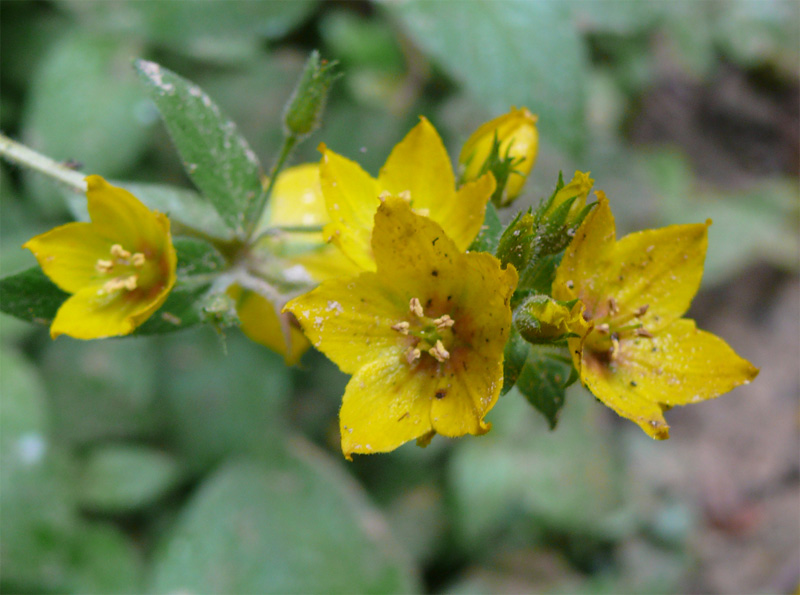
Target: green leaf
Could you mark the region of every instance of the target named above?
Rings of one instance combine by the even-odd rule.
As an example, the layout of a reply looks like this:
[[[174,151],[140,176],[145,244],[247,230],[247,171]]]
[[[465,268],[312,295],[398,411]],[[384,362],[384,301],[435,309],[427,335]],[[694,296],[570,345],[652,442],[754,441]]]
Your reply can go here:
[[[72,575],[69,592],[78,593],[103,593],[107,594],[124,593],[136,594],[142,592],[143,570],[143,562],[133,543],[126,535],[109,523],[83,523],[78,533],[71,553]]]
[[[405,557],[389,534],[386,523],[352,479],[327,457],[306,443],[293,440],[285,457],[259,463],[248,460],[229,462],[207,479],[187,505],[168,538],[156,552],[149,592],[172,593],[179,591],[226,593],[394,593],[417,592],[420,587]]]
[[[516,383],[518,389],[528,401],[532,405],[547,418],[551,430],[555,428],[562,408],[565,402],[565,388],[571,377],[573,369],[567,348],[548,345],[530,345],[527,356]]]
[[[155,502],[177,486],[182,477],[181,468],[175,459],[164,452],[147,447],[130,445],[100,447],[91,451],[86,460],[80,485],[79,502],[84,508],[105,513],[118,513],[139,510]]]
[[[415,42],[451,75],[462,83],[494,115],[505,113],[511,105],[526,106],[539,116],[539,126],[544,136],[573,152],[580,150],[584,139],[584,100],[588,66],[585,47],[570,17],[568,7],[557,1],[508,0],[501,2],[489,0],[473,0],[457,4],[457,10],[452,3],[415,1],[385,3],[387,10],[398,17]]]
[[[0,463],[0,499],[2,503],[0,563],[4,590],[18,592],[64,591],[67,587],[71,540],[78,522],[74,496],[70,484],[71,467],[69,458],[48,435],[47,396],[37,369],[12,350],[0,348]]]
[[[167,420],[177,451],[196,470],[206,469],[234,454],[259,454],[273,449],[285,439],[285,430],[289,423],[288,404],[292,392],[291,371],[285,365],[281,357],[266,348],[247,339],[235,329],[226,333],[224,346],[216,334],[204,328],[187,335],[164,337],[160,347],[160,385],[164,391]]]
[[[577,535],[578,539],[617,538],[621,532],[632,530],[626,511],[627,505],[622,461],[615,457],[604,408],[578,385],[570,391],[557,431],[549,433],[545,420],[517,395],[508,396],[487,416],[493,425],[492,431],[479,440],[465,440],[457,442],[449,460],[448,476],[455,528],[463,543],[484,544],[494,536],[523,527],[538,527],[546,531]]]
[[[155,102],[182,160],[187,173],[198,188],[212,204],[226,225],[239,236],[244,235],[244,222],[252,220],[260,214],[254,212],[262,189],[260,163],[247,142],[239,133],[235,124],[224,116],[219,108],[198,86],[153,62],[137,59],[135,66],[151,99]]]
[[[160,362],[156,348],[158,343],[152,338],[126,338],[122,340],[83,341],[61,337],[46,344],[41,357],[44,378],[50,394],[49,404],[54,435],[61,441],[71,445],[82,446],[101,440],[140,439],[154,438],[162,427],[165,414],[156,377],[156,369]]]
[[[234,6],[227,0],[204,0],[200,2],[129,2],[125,0],[61,0],[60,5],[68,9],[87,25],[97,30],[126,37],[138,37],[181,53],[192,58],[216,62],[237,62],[251,58],[260,51],[261,38],[275,39],[286,35],[308,18],[318,4],[318,0],[293,0],[289,2],[268,2],[252,0],[238,1]]]
[[[68,298],[69,294],[58,288],[42,271],[40,267],[36,266],[19,273],[0,279],[0,309],[6,313],[27,321],[49,326],[61,304]]]
[[[476,251],[487,252],[494,255],[497,249],[498,243],[503,230],[502,224],[499,218],[496,207],[490,201],[487,205],[484,222],[479,233],[473,241],[469,248],[469,251]]]
[[[82,171],[101,173],[106,176],[120,175],[133,167],[149,139],[154,118],[145,104],[145,95],[133,74],[120,67],[137,51],[135,43],[106,36],[99,37],[72,29],[52,46],[36,70],[30,74],[32,78],[22,123],[22,139],[29,146],[57,160],[73,160],[80,163]],[[50,180],[34,172],[25,172],[24,179],[27,192],[46,214],[61,214],[64,209],[58,190]]]

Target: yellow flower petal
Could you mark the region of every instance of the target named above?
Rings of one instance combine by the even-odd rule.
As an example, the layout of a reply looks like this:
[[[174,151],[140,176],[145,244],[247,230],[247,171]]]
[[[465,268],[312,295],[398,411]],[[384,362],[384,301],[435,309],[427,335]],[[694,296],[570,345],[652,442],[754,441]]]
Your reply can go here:
[[[401,319],[408,307],[408,299],[394,295],[373,273],[363,273],[357,277],[328,280],[312,291],[292,300],[285,306],[285,310],[292,312],[301,324],[307,336],[315,347],[322,351],[346,373],[352,374],[369,361],[394,355],[397,360],[401,355],[404,348],[398,344],[398,333],[390,328]]]
[[[575,241],[568,248],[554,284],[557,299],[580,299],[585,304],[588,317],[594,319],[607,316],[611,307],[608,297],[614,296],[613,308],[618,309],[620,315],[626,315],[646,306],[646,312],[637,319],[649,332],[655,332],[681,316],[688,308],[700,285],[707,244],[707,224],[677,225],[630,234],[617,242],[607,240],[615,234],[612,216],[607,201],[602,200],[576,233]]]
[[[420,116],[420,121],[393,150],[379,174],[378,181],[380,188],[396,196],[408,191],[413,209],[428,209],[432,218],[441,221],[433,215],[442,204],[452,203],[455,197],[455,180],[448,154],[437,132],[426,118]]]
[[[62,334],[78,339],[89,340],[131,334],[137,325],[140,304],[135,301],[115,298],[98,294],[98,289],[94,287],[87,287],[74,294],[61,305],[51,325],[50,333],[53,340]]]
[[[97,284],[102,285],[103,281],[98,279],[99,275],[96,266],[97,260],[108,258],[112,242],[96,233],[95,226],[91,223],[78,222],[63,225],[32,238],[22,246],[33,253],[46,275],[61,289],[69,293],[76,293],[88,285]]]
[[[696,328],[694,320],[682,319],[674,322],[651,338],[643,337],[621,341],[613,372],[596,360],[590,352],[583,353],[582,379],[598,398],[622,416],[635,421],[652,437],[660,439],[668,438],[668,427],[660,414],[662,409],[677,405],[684,405],[714,398],[754,379],[759,370],[735,353],[726,342],[712,334]]]
[[[276,182],[270,199],[268,224],[274,226],[312,226],[325,225],[329,219],[320,183],[320,168],[318,163],[300,165],[288,168],[279,175]],[[316,240],[322,241],[321,233],[301,234],[301,239],[308,241],[307,235]]]
[[[339,155],[321,145],[323,155],[320,167],[320,178],[328,212],[331,222],[324,230],[325,237],[340,247],[345,254],[364,270],[374,270],[370,241],[374,213],[379,205],[378,197],[379,193],[377,182],[366,173],[358,164]]]
[[[396,356],[389,356],[372,361],[360,368],[347,385],[340,413],[340,425],[343,454],[350,460],[352,453],[365,454],[391,451],[406,442],[431,432],[431,404],[435,398],[435,391],[425,390],[426,378],[399,364]]]
[[[164,215],[151,211],[128,191],[107,183],[101,176],[91,175],[86,177],[87,187],[87,201],[89,214],[97,234],[124,246],[129,250],[141,252],[163,247],[165,235],[169,230],[169,221]]]
[[[244,290],[239,285],[232,285],[227,292],[236,302],[236,310],[241,323],[240,327],[243,333],[253,341],[265,346],[284,357],[285,363],[290,366],[297,363],[310,345],[304,334],[297,327],[289,326],[289,342],[288,346],[280,316],[287,316],[278,313],[273,304],[259,294],[252,291]]]

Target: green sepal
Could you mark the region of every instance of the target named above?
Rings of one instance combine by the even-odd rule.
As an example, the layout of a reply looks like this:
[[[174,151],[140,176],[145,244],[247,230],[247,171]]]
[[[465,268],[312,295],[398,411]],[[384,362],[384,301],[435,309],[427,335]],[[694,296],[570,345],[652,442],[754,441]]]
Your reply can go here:
[[[495,255],[503,230],[496,207],[491,202],[487,203],[484,221],[480,231],[468,249],[471,252],[487,252]]]
[[[225,224],[239,236],[245,236],[245,223],[258,217],[259,199],[262,192],[262,169],[256,156],[233,122],[223,115],[220,109],[198,86],[153,62],[137,60],[134,65],[149,95],[159,110],[187,173],[197,187],[216,209]]]

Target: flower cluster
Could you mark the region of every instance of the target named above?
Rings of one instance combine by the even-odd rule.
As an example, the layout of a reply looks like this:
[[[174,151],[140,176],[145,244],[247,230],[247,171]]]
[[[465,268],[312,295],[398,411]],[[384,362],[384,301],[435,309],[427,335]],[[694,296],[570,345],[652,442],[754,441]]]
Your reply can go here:
[[[520,194],[538,154],[537,118],[526,109],[515,109],[477,129],[462,149],[458,180],[439,134],[425,117],[396,145],[375,179],[356,163],[320,144],[321,163],[295,166],[261,181],[270,201],[259,223],[248,224],[251,235],[219,246],[228,263],[208,289],[228,298],[244,333],[295,364],[312,344],[350,375],[339,415],[343,456],[390,451],[413,439],[424,446],[437,434],[449,437],[484,434],[491,428],[486,416],[513,383],[532,346],[546,344],[572,362],[573,373],[599,400],[658,440],[669,436],[663,413],[670,407],[710,399],[752,380],[759,371],[719,338],[696,328],[694,321],[682,318],[699,286],[706,250],[708,224],[680,225],[631,234],[618,241],[608,198],[598,190],[596,203],[586,204],[595,181],[581,171],[538,206],[518,215],[507,228],[490,232],[495,206],[505,206]],[[176,283],[176,254],[167,217],[149,209],[128,192],[92,175],[86,178],[90,222],[66,224],[25,243],[54,284],[71,295],[55,314],[50,334],[92,339],[130,334],[162,306]]]

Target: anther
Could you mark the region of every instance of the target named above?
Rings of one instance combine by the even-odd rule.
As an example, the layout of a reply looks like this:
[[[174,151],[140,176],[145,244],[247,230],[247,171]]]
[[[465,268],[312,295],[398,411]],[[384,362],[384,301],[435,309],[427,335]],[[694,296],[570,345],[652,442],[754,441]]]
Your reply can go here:
[[[378,195],[378,199],[382,202],[386,202],[384,201],[391,196],[390,192],[384,190]]]
[[[619,311],[618,305],[616,300],[612,297],[608,299],[609,313],[609,314],[614,315],[618,313]]]
[[[410,325],[408,321],[403,321],[398,323],[391,326],[392,329],[404,335],[408,335]]]
[[[123,281],[123,285],[127,290],[131,291],[137,288],[138,283],[138,279],[137,275],[131,275]]]
[[[649,304],[646,304],[635,310],[634,314],[636,317],[640,317],[644,315],[648,310],[649,308]]]
[[[609,332],[609,326],[607,323],[603,323],[596,326],[595,329],[597,331],[604,334]]]
[[[120,244],[113,244],[110,249],[111,255],[117,258],[126,260],[131,257],[131,253],[123,248]]]
[[[445,328],[449,328],[453,326],[455,322],[448,314],[446,314],[438,318],[433,321],[437,330],[444,330]]]
[[[649,338],[653,338],[653,335],[643,327],[640,327],[635,330],[635,334],[639,336]]]
[[[618,338],[612,337],[611,342],[612,340],[612,345],[610,353],[610,357],[611,361],[616,361],[618,355],[620,344]]]
[[[144,253],[136,253],[132,254],[131,263],[133,266],[138,268],[142,267],[145,263],[146,259]]]
[[[424,313],[422,306],[418,298],[415,297],[410,299],[409,305],[410,311],[414,314],[419,317],[423,317]]]
[[[105,260],[99,259],[95,265],[95,269],[100,273],[109,273],[113,268],[113,262],[109,260]]]
[[[427,208],[419,208],[421,209],[416,209],[415,212],[419,215],[425,217],[429,217],[430,215],[430,210]]]
[[[437,340],[435,344],[432,348],[428,350],[428,353],[436,359],[437,361],[442,362],[446,361],[450,356],[449,352],[445,349],[443,344],[441,340]]]
[[[408,364],[412,364],[421,357],[421,353],[420,349],[413,347],[409,347],[405,353],[405,357]]]
[[[411,202],[411,194],[409,190],[405,190],[396,195],[400,198],[409,203]]]

